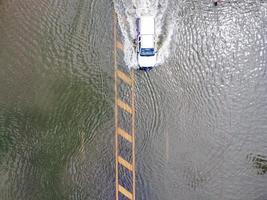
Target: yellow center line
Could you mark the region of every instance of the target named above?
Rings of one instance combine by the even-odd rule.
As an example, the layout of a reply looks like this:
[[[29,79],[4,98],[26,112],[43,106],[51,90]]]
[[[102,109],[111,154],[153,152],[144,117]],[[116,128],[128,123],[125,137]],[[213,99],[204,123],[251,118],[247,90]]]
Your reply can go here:
[[[130,107],[132,106],[130,106],[126,103],[122,101],[119,99],[117,99],[117,106],[129,113],[132,114],[133,113],[133,109]]]
[[[133,194],[132,194],[123,187],[124,186],[119,185],[118,188],[119,186],[119,191],[125,196],[129,199],[131,200],[135,199],[133,197]]]
[[[121,42],[117,41],[116,43],[116,47],[121,50],[123,51],[123,44]]]
[[[135,169],[135,90],[134,86],[135,82],[135,75],[134,69],[132,69],[129,76],[123,72],[117,69],[117,49],[123,49],[122,43],[117,41],[117,16],[114,10],[113,12],[113,37],[114,43],[113,54],[114,76],[114,86],[115,104],[114,108],[115,122],[115,165],[116,195],[116,200],[119,200],[119,192],[130,199],[135,200],[135,188],[136,184]],[[127,141],[131,142],[132,148],[132,164],[125,160],[120,156],[118,154],[119,145],[118,142],[118,135],[122,136]],[[127,190],[119,184],[119,171],[118,167],[120,164],[132,172],[132,193]],[[122,129],[118,127],[118,108],[124,109],[122,110],[131,114],[131,135]],[[131,86],[131,104],[126,103],[118,98],[118,79],[122,80],[130,86]]]
[[[132,81],[126,74],[119,70],[117,70],[117,74],[118,78],[119,78],[125,82],[129,85],[131,86],[132,85]]]
[[[117,104],[117,75],[116,70],[117,72],[117,63],[116,56],[117,52],[116,47],[116,39],[117,41],[116,34],[116,25],[117,27],[116,20],[116,14],[114,10],[113,11],[113,42],[114,42],[113,46],[114,46],[113,52],[114,56],[113,54],[114,76],[114,86],[115,104],[114,108],[115,122],[115,170],[116,194],[116,200],[119,200],[118,191],[119,191],[118,182],[118,143],[117,130],[118,120],[117,115],[118,117]]]
[[[134,69],[131,70],[132,87],[132,111],[133,109],[132,116],[132,141],[133,139],[132,148],[132,163],[133,169],[132,173],[133,177],[133,181],[132,185],[133,191],[132,189],[133,196],[133,200],[135,200],[135,86],[134,88],[135,84],[135,78]]]
[[[117,132],[117,133],[131,143],[133,142],[132,136],[128,133],[122,129],[118,127]]]
[[[126,168],[131,171],[133,171],[133,167],[132,164],[131,164],[120,156],[118,156],[118,163],[119,163]]]

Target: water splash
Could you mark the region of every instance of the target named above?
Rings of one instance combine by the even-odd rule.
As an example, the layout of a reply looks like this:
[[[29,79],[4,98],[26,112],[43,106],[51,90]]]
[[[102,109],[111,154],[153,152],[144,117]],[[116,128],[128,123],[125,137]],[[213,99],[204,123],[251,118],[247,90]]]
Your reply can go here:
[[[114,0],[115,11],[116,11],[118,18],[119,25],[123,36],[124,50],[124,60],[126,64],[130,69],[132,67],[137,68],[137,60],[136,51],[133,42],[136,37],[136,19],[143,15],[151,15],[155,17],[156,37],[157,44],[158,48],[157,65],[163,64],[169,54],[169,48],[174,28],[174,24],[171,16],[168,12],[168,18],[166,15],[166,11],[168,7],[168,0]]]

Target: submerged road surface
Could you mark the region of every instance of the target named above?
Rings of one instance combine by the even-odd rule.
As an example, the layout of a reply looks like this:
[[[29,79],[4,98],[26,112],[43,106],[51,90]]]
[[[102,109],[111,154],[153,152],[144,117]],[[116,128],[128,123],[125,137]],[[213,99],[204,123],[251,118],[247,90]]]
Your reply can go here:
[[[157,15],[160,59],[161,66],[147,73],[136,71],[136,199],[141,200],[210,200],[267,200],[267,74],[267,26],[267,2],[259,0],[222,0],[215,6],[211,0],[194,1],[180,0],[122,1],[94,0],[90,1],[78,0],[0,0],[0,143],[0,200],[42,200],[46,199],[99,200],[115,200],[114,131],[113,53],[112,16],[114,7],[118,15],[122,41],[124,41],[124,55],[120,54],[120,65],[134,66],[135,62],[131,40],[134,35],[134,17],[145,11]]]

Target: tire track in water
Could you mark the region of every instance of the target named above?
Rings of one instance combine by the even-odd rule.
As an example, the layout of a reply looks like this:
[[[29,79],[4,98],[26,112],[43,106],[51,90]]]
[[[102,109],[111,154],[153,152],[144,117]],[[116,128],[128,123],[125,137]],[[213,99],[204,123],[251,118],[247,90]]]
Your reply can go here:
[[[157,84],[152,82],[156,74],[152,74],[140,73],[138,78],[137,93],[138,93],[137,108],[138,129],[137,131],[139,134],[138,139],[137,158],[138,156],[137,165],[138,169],[137,178],[138,182],[137,185],[139,193],[137,197],[142,199],[147,197],[159,199],[162,193],[155,192],[153,188],[159,180],[163,180],[165,176],[164,173],[157,173],[164,168],[165,164],[165,157],[164,153],[158,145],[162,145],[160,139],[163,133],[163,125],[165,121],[161,108],[162,99],[158,89]],[[145,190],[142,188],[146,188]]]
[[[142,130],[146,130],[144,134],[145,138],[141,140],[142,142],[141,146],[139,146],[137,150],[137,154],[138,154],[144,150],[147,144],[151,143],[153,136],[156,136],[153,134],[156,134],[155,130],[157,130],[157,127],[161,124],[159,107],[158,102],[157,93],[153,85],[152,85],[150,77],[145,74],[142,79],[144,79],[137,82],[140,82],[145,83],[142,88],[141,84],[137,89],[138,96],[138,100],[139,98],[141,99],[137,101],[137,108],[138,114],[137,119],[141,122],[146,122],[141,124],[146,126],[142,128]],[[147,92],[141,92],[141,90],[145,91]],[[141,107],[145,106],[145,108]],[[149,97],[149,99],[146,98]],[[144,94],[146,95],[141,95]],[[144,114],[147,113],[146,115]]]

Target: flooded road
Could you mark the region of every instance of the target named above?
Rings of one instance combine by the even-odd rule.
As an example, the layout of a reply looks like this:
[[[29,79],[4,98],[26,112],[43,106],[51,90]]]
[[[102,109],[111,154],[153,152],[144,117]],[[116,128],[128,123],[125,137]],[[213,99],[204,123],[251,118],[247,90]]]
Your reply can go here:
[[[0,169],[0,200],[70,199],[107,200],[115,199],[114,144],[114,104],[112,55],[113,57],[112,18],[114,7],[117,13],[125,47],[122,62],[129,67],[134,67],[136,63],[131,42],[134,36],[134,19],[144,11],[157,16],[157,32],[159,47],[159,66],[148,73],[136,71],[136,133],[137,199],[177,200],[200,199],[241,200],[267,200],[267,194],[267,44],[267,2],[259,0],[231,1],[221,1],[215,6],[210,0],[196,1],[179,0],[121,1],[94,0],[90,1],[78,0],[67,1],[53,0],[0,0]]]

